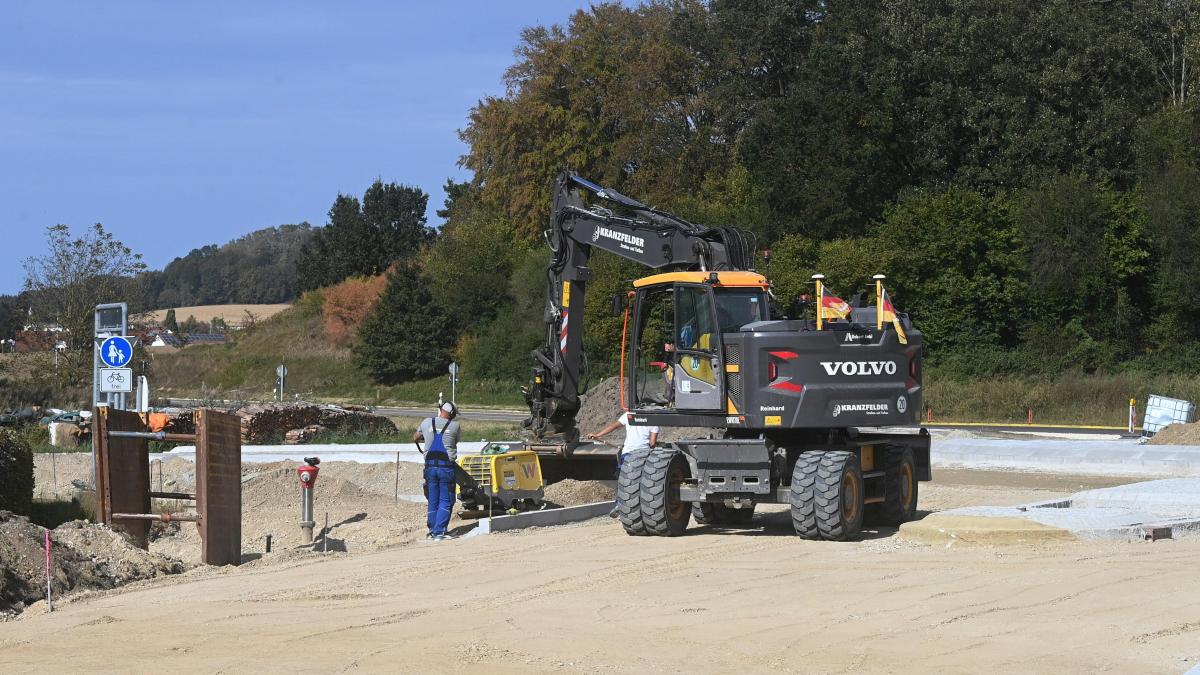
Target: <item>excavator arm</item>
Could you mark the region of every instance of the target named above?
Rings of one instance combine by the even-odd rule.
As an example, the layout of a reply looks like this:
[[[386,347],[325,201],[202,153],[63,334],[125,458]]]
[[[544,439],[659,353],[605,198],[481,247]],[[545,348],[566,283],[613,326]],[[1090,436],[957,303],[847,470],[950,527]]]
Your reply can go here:
[[[584,312],[588,282],[591,276],[589,261],[594,249],[607,251],[656,271],[700,270],[704,271],[749,270],[755,254],[755,239],[751,233],[731,227],[714,228],[693,224],[677,216],[649,206],[566,171],[556,179],[549,229],[544,233],[552,255],[546,270],[547,298],[544,315],[546,342],[532,353],[535,361],[532,383],[524,392],[531,416],[522,424],[539,442],[573,446],[579,439],[575,420],[580,404],[580,391],[587,381],[587,366],[583,350]]]

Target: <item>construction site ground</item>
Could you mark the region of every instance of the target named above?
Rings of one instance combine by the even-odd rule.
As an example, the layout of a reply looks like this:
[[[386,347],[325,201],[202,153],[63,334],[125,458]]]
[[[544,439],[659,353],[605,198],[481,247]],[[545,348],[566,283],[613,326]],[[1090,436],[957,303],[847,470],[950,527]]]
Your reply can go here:
[[[793,537],[787,511],[773,506],[756,515],[753,528],[693,527],[680,539],[629,537],[608,517],[573,525],[438,542],[423,541],[420,504],[390,504],[395,478],[390,465],[323,467],[321,479],[334,523],[364,512],[365,517],[332,528],[329,555],[296,548],[292,514],[285,467],[255,467],[246,491],[247,551],[258,551],[254,519],[269,520],[279,543],[271,554],[252,553],[240,568],[197,568],[108,591],[71,595],[49,615],[41,602],[0,627],[0,663],[15,672],[114,671],[244,672],[248,671],[561,672],[733,671],[859,672],[1182,672],[1200,659],[1200,590],[1194,582],[1200,538],[1148,542],[1072,541],[1000,546],[926,545],[902,540],[892,528],[874,530],[852,543],[805,542]],[[941,469],[922,487],[921,513],[965,506],[1018,504],[1136,480],[1131,478]],[[190,536],[156,549],[184,556]],[[563,492],[594,497],[597,487],[578,484]],[[377,485],[368,496],[357,482]]]

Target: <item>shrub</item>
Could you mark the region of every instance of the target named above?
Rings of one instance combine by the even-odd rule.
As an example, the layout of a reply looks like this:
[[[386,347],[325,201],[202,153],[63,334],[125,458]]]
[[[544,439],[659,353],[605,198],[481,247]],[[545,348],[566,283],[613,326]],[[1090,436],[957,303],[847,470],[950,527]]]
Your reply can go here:
[[[34,469],[32,452],[28,445],[22,441],[10,430],[0,428],[0,510],[8,510],[20,515],[30,516],[34,486]]]
[[[326,339],[335,346],[346,346],[352,341],[358,328],[373,307],[387,285],[387,277],[383,275],[366,278],[351,278],[323,290],[324,301],[322,312]]]

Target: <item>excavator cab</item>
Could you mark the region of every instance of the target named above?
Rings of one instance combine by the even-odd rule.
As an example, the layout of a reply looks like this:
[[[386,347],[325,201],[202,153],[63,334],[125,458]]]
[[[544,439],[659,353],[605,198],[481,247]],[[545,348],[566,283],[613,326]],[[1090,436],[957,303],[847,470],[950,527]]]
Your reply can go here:
[[[635,282],[632,335],[629,341],[629,384],[631,409],[665,412],[724,414],[729,406],[725,373],[737,371],[736,366],[728,363],[721,334],[739,331],[741,326],[769,318],[766,278],[753,272],[721,272],[673,272],[646,277]]]

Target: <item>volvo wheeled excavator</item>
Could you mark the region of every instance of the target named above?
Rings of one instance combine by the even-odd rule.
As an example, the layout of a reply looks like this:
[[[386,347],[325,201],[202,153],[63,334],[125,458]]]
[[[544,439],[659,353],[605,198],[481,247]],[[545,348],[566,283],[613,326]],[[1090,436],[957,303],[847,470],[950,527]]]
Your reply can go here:
[[[802,307],[795,318],[783,315],[766,277],[754,270],[757,254],[754,235],[738,228],[699,226],[565,171],[557,178],[547,239],[552,255],[547,269],[546,340],[534,353],[532,381],[525,393],[531,416],[524,422],[529,448],[544,456],[577,461],[598,453],[593,445],[582,442],[575,422],[588,369],[583,350],[584,312],[592,251],[599,249],[642,264],[655,274],[634,281],[629,292],[613,297],[613,314],[625,316],[620,401],[632,425],[711,428],[709,437],[677,441],[623,458],[617,484],[619,520],[629,535],[675,536],[684,532],[692,518],[702,524],[733,526],[748,524],[758,503],[788,504],[796,534],[805,539],[844,540],[858,535],[864,523],[896,525],[914,517],[920,481],[931,480],[929,434],[918,425],[922,402],[922,335],[903,314],[896,314],[896,326],[883,323],[879,306],[863,306],[862,294],[841,320],[825,320]]]

